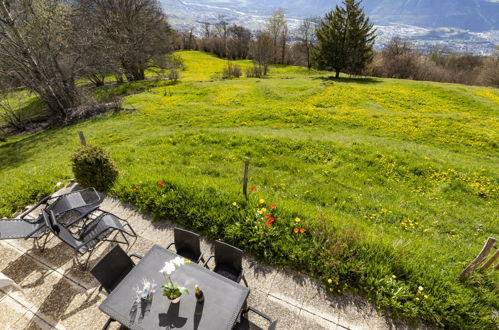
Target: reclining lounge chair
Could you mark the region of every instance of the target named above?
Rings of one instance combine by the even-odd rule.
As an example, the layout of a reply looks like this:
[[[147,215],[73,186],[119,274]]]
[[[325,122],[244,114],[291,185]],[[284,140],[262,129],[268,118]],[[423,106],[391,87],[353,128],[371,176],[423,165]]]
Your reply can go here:
[[[125,235],[136,238],[137,235],[128,222],[109,213],[103,213],[82,228],[78,235],[74,235],[70,230],[58,222],[53,211],[49,214],[44,210],[42,210],[42,216],[47,227],[52,233],[72,248],[75,252],[75,259],[82,270],[86,269],[89,260],[92,254],[102,242],[112,242],[129,246],[129,242]],[[83,262],[79,258],[88,253],[87,259]],[[124,238],[121,241],[117,239],[119,233]],[[114,231],[117,231],[116,235],[110,237]],[[128,227],[129,231],[125,230],[125,227]]]
[[[89,188],[58,196],[48,196],[24,212],[17,219],[0,219],[0,239],[11,239],[22,238],[26,239],[30,238],[34,239],[37,246],[43,250],[47,240],[49,231],[41,214],[36,219],[24,219],[40,206],[46,205],[44,209],[48,211],[53,211],[56,217],[65,217],[70,211],[74,211],[78,215],[67,217],[64,227],[72,226],[98,208],[101,200],[99,195],[94,188]],[[39,240],[44,238],[43,242],[40,246]]]

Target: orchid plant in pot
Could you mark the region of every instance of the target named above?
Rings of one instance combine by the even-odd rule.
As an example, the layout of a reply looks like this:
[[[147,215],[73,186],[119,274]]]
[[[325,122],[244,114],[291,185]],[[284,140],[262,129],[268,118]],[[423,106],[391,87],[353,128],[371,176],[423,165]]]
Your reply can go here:
[[[190,260],[179,257],[177,257],[169,262],[165,262],[164,267],[159,271],[165,276],[165,284],[161,286],[163,296],[165,296],[173,303],[179,303],[182,293],[188,295],[189,291],[185,287],[181,287],[174,284],[171,277],[176,268],[190,262]]]

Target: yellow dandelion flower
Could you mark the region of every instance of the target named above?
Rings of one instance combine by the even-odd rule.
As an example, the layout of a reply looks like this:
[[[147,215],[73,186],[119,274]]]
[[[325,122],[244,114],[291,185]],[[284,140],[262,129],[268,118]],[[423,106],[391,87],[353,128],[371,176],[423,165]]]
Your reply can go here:
[[[328,279],[327,283],[328,282],[330,285],[332,283],[332,279]]]
[[[232,203],[233,206],[237,206],[237,203],[235,202]]]
[[[428,299],[428,295],[424,295],[424,298],[427,299]]]
[[[394,275],[391,276],[393,277],[391,278],[396,279],[396,276]]]
[[[301,220],[301,219],[297,217],[298,218],[295,218],[296,223],[297,222],[300,222]]]
[[[262,204],[266,201],[264,199],[260,199],[259,202],[261,204]]]
[[[421,300],[417,297],[414,299],[417,301]]]
[[[267,209],[265,208],[263,208],[261,209],[262,213],[267,211]]]
[[[333,292],[333,289],[331,288],[328,289],[330,290],[328,291]]]

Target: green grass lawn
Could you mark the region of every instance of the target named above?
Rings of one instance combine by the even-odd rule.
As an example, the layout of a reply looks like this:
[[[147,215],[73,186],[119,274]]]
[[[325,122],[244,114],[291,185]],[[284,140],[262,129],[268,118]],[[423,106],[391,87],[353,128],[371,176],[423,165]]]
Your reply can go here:
[[[497,272],[476,276],[463,285],[456,280],[460,272],[480,250],[487,236],[499,237],[498,204],[499,142],[499,89],[388,79],[330,79],[330,74],[296,67],[273,67],[268,78],[224,80],[212,78],[225,67],[225,61],[202,52],[179,52],[187,67],[178,83],[146,82],[103,87],[95,92],[100,99],[141,90],[124,98],[125,112],[102,116],[77,124],[31,135],[10,137],[7,143],[0,143],[0,215],[6,216],[55,189],[54,183],[72,178],[70,156],[79,145],[77,131],[83,130],[89,142],[103,146],[116,162],[122,174],[112,193],[155,213],[146,197],[133,197],[135,186],[150,188],[159,180],[192,190],[191,198],[177,214],[189,214],[189,205],[208,203],[211,197],[223,214],[235,202],[245,204],[240,192],[244,157],[251,157],[250,186],[257,186],[251,197],[275,203],[283,212],[281,221],[291,222],[300,216],[302,226],[312,233],[319,222],[331,228],[334,234],[346,238],[348,255],[336,256],[344,263],[331,273],[316,271],[315,276],[324,281],[334,277],[332,290],[358,290],[382,307],[392,309],[407,317],[422,318],[446,327],[483,328],[498,327],[497,321],[491,321],[489,305],[499,309],[497,294],[499,277]],[[316,268],[294,260],[290,255],[266,255],[265,246],[257,248],[258,240],[240,244],[267,261],[310,273]],[[200,224],[209,237],[230,239],[231,231]],[[424,286],[427,299],[417,294],[417,286]],[[235,61],[243,67],[250,66],[250,61]],[[200,195],[209,200],[202,203],[196,200]],[[218,215],[209,213],[206,222]],[[171,209],[167,214],[176,219]]]

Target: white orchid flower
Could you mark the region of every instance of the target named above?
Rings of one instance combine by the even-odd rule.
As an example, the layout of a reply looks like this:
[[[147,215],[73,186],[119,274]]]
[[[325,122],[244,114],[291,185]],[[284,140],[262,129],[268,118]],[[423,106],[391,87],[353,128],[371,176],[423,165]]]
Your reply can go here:
[[[423,291],[425,289],[421,286],[419,286],[418,289],[419,291]]]
[[[172,263],[177,266],[177,267],[182,265],[186,263],[185,262],[184,258],[181,257],[177,257],[170,262]]]
[[[171,275],[175,270],[175,266],[174,264],[170,262],[166,262],[164,266],[160,271],[162,273],[167,275]]]

